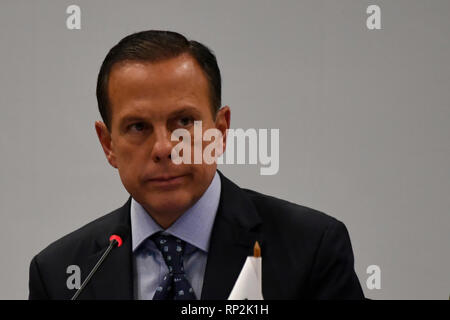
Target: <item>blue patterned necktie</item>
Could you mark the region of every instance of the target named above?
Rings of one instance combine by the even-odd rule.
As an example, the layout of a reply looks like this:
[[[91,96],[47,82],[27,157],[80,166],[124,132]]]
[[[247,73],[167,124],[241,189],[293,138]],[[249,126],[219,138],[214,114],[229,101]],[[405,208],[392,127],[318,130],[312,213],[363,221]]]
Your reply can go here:
[[[152,238],[156,245],[158,247],[162,254],[169,271],[164,277],[161,283],[157,288],[153,298],[153,300],[196,300],[195,294],[185,275],[183,264],[183,257],[185,242],[173,236],[158,233],[152,237]]]

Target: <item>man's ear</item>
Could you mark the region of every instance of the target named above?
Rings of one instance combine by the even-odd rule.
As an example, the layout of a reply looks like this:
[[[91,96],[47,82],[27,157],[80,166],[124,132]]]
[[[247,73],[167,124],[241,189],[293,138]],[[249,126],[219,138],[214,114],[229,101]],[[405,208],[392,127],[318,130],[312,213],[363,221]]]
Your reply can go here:
[[[104,122],[100,121],[96,121],[95,124],[95,129],[101,145],[108,161],[111,166],[117,169],[117,165],[114,153],[112,146],[112,142],[111,135],[107,127]]]
[[[223,138],[223,149],[222,153],[225,152],[226,148],[227,131],[230,127],[230,122],[231,112],[229,106],[224,106],[218,110],[216,115],[215,124],[216,129],[220,130],[222,134]]]

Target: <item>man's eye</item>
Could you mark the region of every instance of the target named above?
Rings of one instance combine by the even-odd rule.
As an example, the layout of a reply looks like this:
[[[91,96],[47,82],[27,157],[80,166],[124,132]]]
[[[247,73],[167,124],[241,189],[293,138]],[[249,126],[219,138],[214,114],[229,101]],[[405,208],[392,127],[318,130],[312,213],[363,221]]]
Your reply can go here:
[[[131,125],[130,124],[129,129],[130,129],[134,131],[143,131],[145,128],[145,124],[143,123],[135,123]]]
[[[187,126],[192,124],[194,120],[192,119],[194,118],[188,117],[184,117],[180,118],[178,122],[179,124],[179,125],[183,126]]]

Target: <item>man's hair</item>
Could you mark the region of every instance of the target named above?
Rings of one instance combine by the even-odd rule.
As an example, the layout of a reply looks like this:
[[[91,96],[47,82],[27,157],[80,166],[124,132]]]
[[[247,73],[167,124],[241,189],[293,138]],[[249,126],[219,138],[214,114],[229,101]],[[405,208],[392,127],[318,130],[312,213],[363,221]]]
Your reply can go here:
[[[208,47],[196,41],[186,39],[184,36],[178,33],[169,31],[149,30],[131,34],[124,38],[109,51],[102,64],[98,76],[96,93],[97,97],[99,111],[104,122],[110,131],[111,127],[111,114],[108,96],[108,80],[112,67],[119,62],[128,61],[157,62],[177,57],[182,54],[189,54],[198,64],[203,71],[209,83],[209,91],[212,113],[214,118],[221,105],[221,76],[215,55]]]

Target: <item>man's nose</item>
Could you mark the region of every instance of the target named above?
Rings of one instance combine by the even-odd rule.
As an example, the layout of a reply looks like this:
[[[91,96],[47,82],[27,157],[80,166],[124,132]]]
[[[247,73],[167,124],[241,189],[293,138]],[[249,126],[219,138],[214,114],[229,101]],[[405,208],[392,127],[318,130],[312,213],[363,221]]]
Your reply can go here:
[[[165,128],[160,128],[154,131],[155,137],[155,142],[152,151],[151,157],[154,162],[158,162],[171,160],[171,152],[173,147],[172,142],[170,139],[171,133]]]

